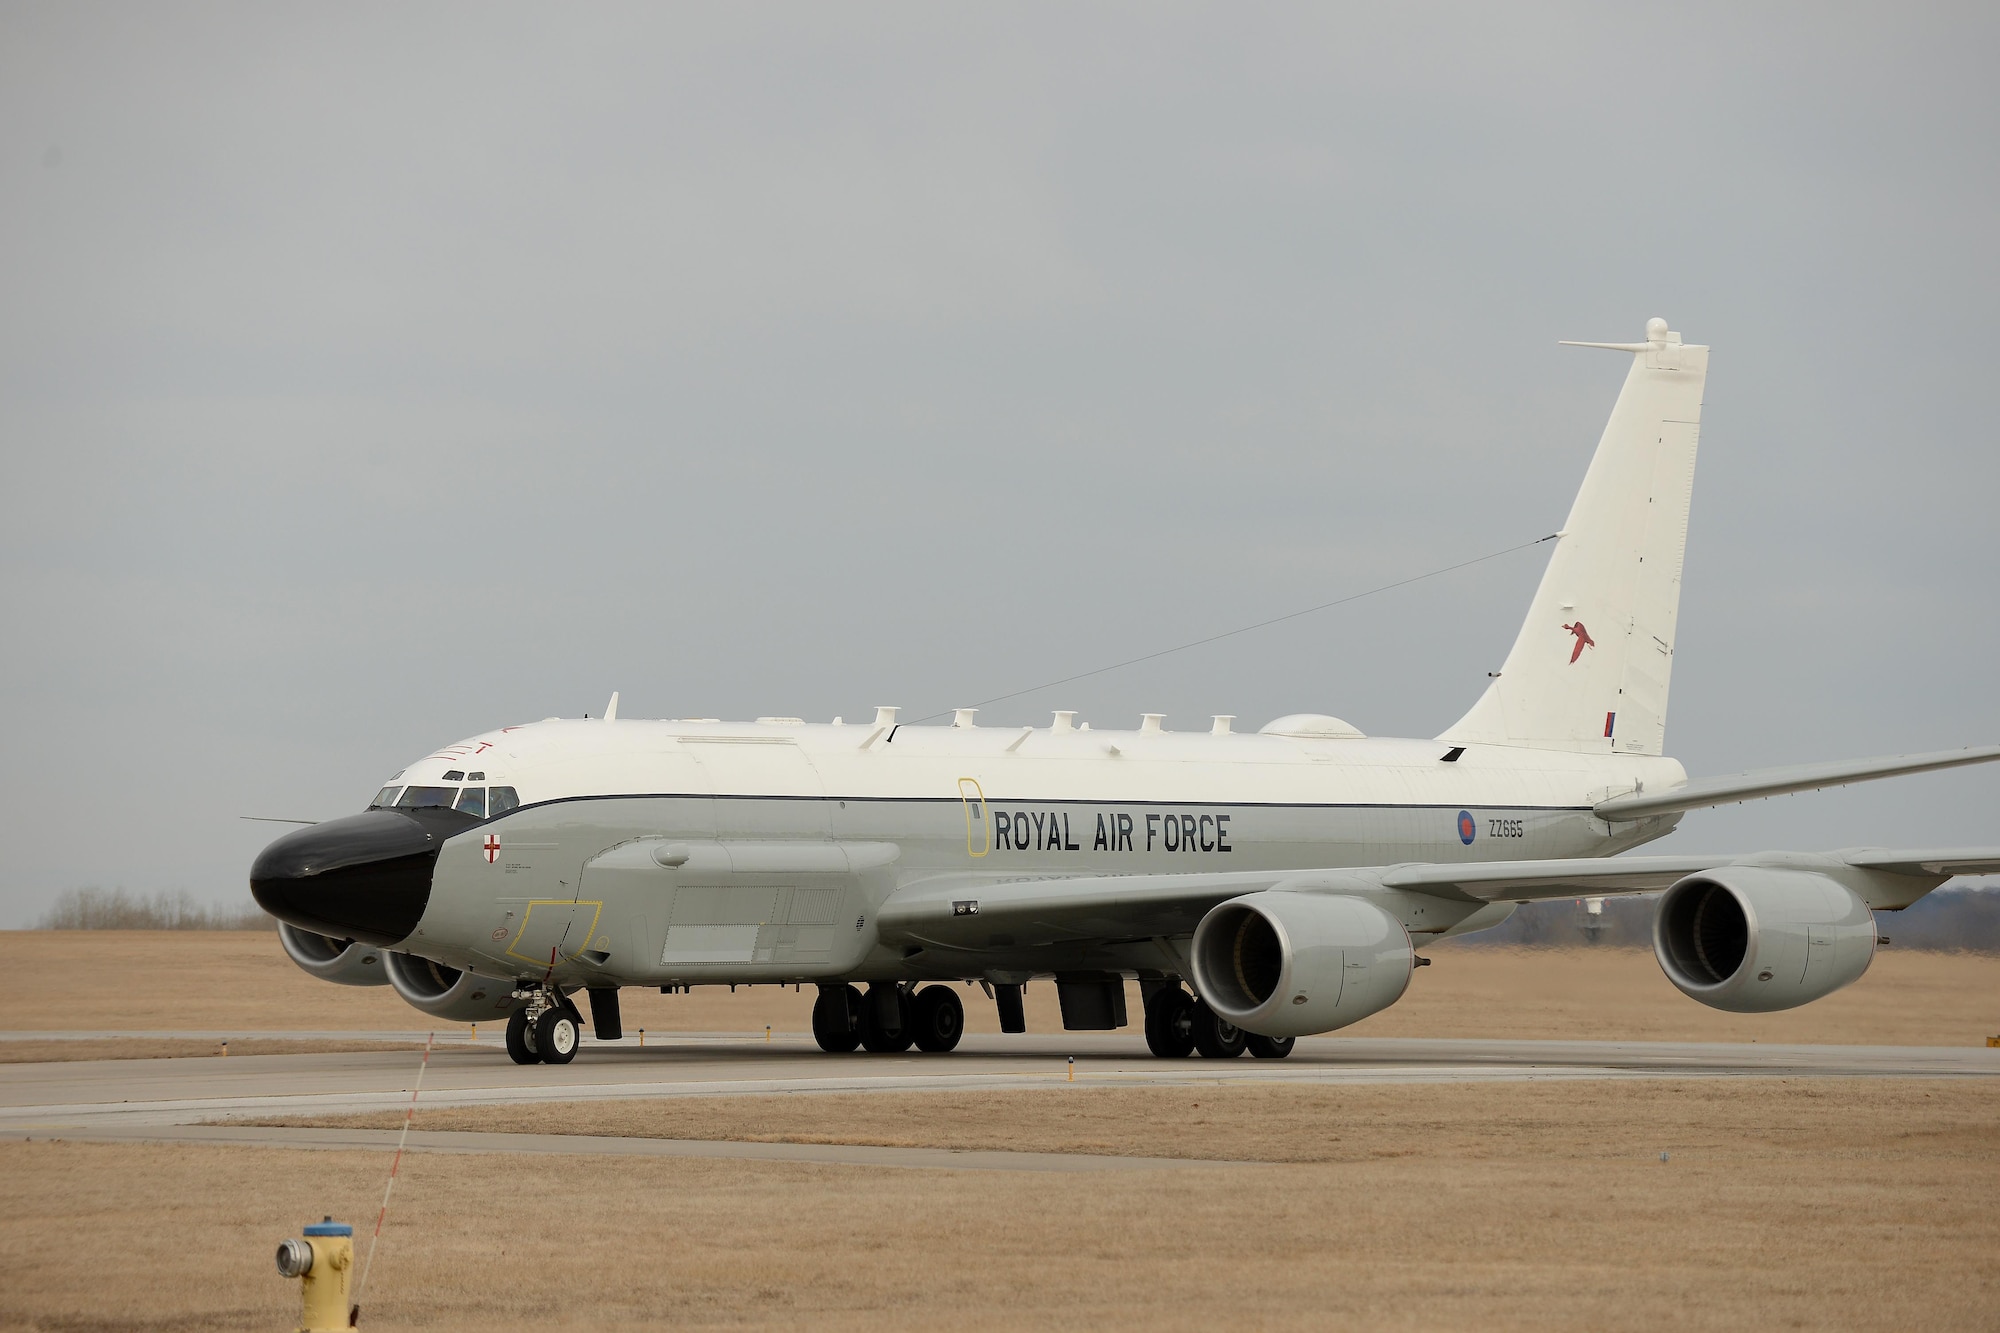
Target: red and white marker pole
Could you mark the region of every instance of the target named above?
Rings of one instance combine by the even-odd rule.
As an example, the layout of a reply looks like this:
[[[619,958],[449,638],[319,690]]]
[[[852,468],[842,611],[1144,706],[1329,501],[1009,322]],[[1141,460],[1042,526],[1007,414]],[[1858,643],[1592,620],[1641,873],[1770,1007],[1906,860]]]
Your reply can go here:
[[[387,1210],[413,1119],[417,1100],[435,1041],[435,1032],[428,1035],[417,1080],[414,1086],[395,1154],[362,1273],[354,1295],[354,1315],[357,1316],[367,1284],[377,1246],[382,1232]]]

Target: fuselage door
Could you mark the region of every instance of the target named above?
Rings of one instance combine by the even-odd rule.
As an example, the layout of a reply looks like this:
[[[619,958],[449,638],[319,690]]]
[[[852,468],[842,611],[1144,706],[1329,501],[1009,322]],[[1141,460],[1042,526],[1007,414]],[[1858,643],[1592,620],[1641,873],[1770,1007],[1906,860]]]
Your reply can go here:
[[[601,904],[596,902],[581,903],[575,898],[508,900],[508,905],[520,914],[518,927],[504,949],[506,957],[513,962],[544,968],[561,961],[573,959],[591,945],[590,933],[595,928]]]
[[[965,811],[968,854],[974,858],[984,857],[991,849],[990,818],[980,784],[974,778],[964,777],[958,783],[961,798]]]

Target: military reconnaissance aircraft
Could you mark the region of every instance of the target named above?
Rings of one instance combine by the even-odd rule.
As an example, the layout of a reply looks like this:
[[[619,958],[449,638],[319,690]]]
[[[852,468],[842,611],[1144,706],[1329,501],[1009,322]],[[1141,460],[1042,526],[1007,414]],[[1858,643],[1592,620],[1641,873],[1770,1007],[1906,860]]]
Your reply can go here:
[[[1125,981],[1139,980],[1148,1046],[1160,1057],[1286,1056],[1297,1036],[1343,1028],[1397,1001],[1429,941],[1498,924],[1523,901],[1663,890],[1652,934],[1660,967],[1695,1001],[1738,1013],[1788,1009],[1861,977],[1878,945],[1873,911],[1901,909],[1956,874],[2000,872],[2000,848],[1775,852],[1738,856],[1616,856],[1666,834],[1691,809],[1999,758],[2000,746],[1788,768],[1693,782],[1662,747],[1707,352],[1652,319],[1640,343],[1599,345],[1631,354],[1625,383],[1511,653],[1472,710],[1434,740],[1370,738],[1330,715],[1293,714],[1242,735],[1224,715],[1200,731],[1173,732],[1153,713],[1134,731],[1095,730],[1060,711],[1049,727],[981,727],[967,708],[948,726],[905,725],[885,706],[866,724],[619,719],[615,694],[603,717],[505,727],[438,750],[395,774],[361,813],[292,832],[253,863],[251,886],[299,966],[333,983],[388,983],[423,1012],[451,1021],[505,1019],[513,1059],[567,1063],[580,1046],[581,1014],[568,997],[586,990],[600,1039],[619,1036],[619,987],[762,983],[814,985],[813,1032],[825,1051],[951,1051],[965,1016],[955,982],[981,982],[1007,1031],[1023,1031],[1022,986],[1052,975],[1066,1029],[1126,1026]]]

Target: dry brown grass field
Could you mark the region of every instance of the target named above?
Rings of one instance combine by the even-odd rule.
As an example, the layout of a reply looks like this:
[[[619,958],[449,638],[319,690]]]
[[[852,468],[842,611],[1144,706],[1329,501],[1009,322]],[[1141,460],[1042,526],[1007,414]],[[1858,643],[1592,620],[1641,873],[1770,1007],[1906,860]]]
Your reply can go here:
[[[0,1042],[0,1064],[67,1062],[87,1060],[199,1058],[395,1050],[422,1050],[420,1043],[366,1040],[266,1039],[233,1037],[225,1041],[185,1038],[156,1038],[137,1037],[78,1040],[12,1039]]]
[[[1649,952],[1623,949],[1508,949],[1445,944],[1427,950],[1435,965],[1418,970],[1403,1001],[1346,1032],[1365,1037],[1460,1037],[1974,1045],[2000,1032],[2000,956],[1884,950],[1861,982],[1820,1002],[1786,1013],[1742,1017],[1709,1010],[1673,991]],[[17,984],[3,1026],[12,1030],[421,1030],[431,1022],[384,987],[338,987],[318,982],[289,963],[272,934],[261,932],[25,932],[0,932],[0,967]],[[762,986],[731,993],[725,988],[699,988],[691,995],[664,996],[642,989],[626,989],[621,999],[627,1032],[722,1031],[808,1031],[812,993]],[[1028,992],[1031,1031],[1060,1031],[1053,985],[1037,983]],[[973,991],[967,1005],[969,1031],[997,1032],[993,1008]]]
[[[1904,1117],[1950,1128],[1895,1126],[1892,1139],[1939,1131],[1968,1162],[1983,1156],[2000,1180],[2000,1081],[1967,1081],[1651,1079],[1578,1081],[1567,1085],[1223,1085],[1140,1088],[1066,1084],[1057,1089],[926,1093],[905,1098],[872,1094],[600,1101],[417,1109],[416,1129],[1003,1150],[1268,1162],[1353,1162],[1400,1155],[1415,1142],[1459,1159],[1485,1159],[1518,1142],[1555,1146],[1541,1136],[1557,1134],[1580,1159],[1645,1151],[1711,1150],[1746,1141],[1791,1151],[1867,1127],[1872,1134]],[[405,1116],[401,1110],[263,1123],[397,1128]]]
[[[361,1327],[434,1330],[652,1328],[1477,1328],[1481,1329],[1994,1328],[2000,1295],[2000,1094],[1987,1082],[1739,1079],[1613,1083],[1035,1091],[979,1099],[939,1094],[595,1108],[675,1133],[824,1134],[840,1138],[1288,1159],[1271,1164],[1084,1175],[889,1169],[730,1161],[420,1154],[406,1158]],[[297,1291],[271,1269],[274,1243],[326,1212],[370,1228],[387,1154],[35,1142],[0,1145],[0,1327],[72,1332],[287,1328]]]
[[[713,1327],[730,1328],[1467,1328],[2000,1328],[2000,1082],[1734,1079],[1440,1085],[1249,1085],[660,1100],[421,1110],[420,1127],[1184,1157],[1210,1165],[1126,1174],[976,1172],[718,1160],[421,1153],[406,1159],[363,1327],[416,1329]],[[386,1153],[42,1142],[0,1144],[0,1328],[70,1332],[288,1328],[298,1297],[269,1262],[275,1241],[327,1212],[369,1229],[387,1168]],[[1756,1019],[1712,1013],[1671,991],[1648,953],[1620,950],[1504,950],[1443,946],[1398,1007],[1351,1030],[1358,1035],[1971,1045],[2000,1030],[2000,958],[1886,951],[1863,982],[1813,1007]],[[267,933],[0,933],[0,959],[18,981],[10,1028],[232,1031],[231,1054],[333,1048],[256,1034],[281,1030],[410,1031],[427,1023],[385,988],[330,988],[294,969]],[[628,990],[626,1026],[655,1032],[804,1030],[811,995],[764,988],[668,997]],[[77,1043],[95,1053],[212,1055],[213,1043],[160,1036]],[[1058,1031],[1052,986],[1030,989],[1032,1029]],[[992,1006],[972,1000],[972,1028],[993,1031]],[[6,1042],[45,1059],[65,1042]]]

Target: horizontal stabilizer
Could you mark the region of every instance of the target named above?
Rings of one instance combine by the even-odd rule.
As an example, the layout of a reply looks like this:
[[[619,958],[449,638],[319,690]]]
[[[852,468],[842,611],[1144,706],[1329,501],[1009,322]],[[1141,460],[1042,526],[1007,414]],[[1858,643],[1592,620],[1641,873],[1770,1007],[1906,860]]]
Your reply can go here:
[[[1622,822],[1820,788],[2000,760],[2000,746],[1982,746],[1954,750],[1774,768],[1690,782],[1656,793],[1637,792],[1608,799],[1594,806],[1595,815],[1610,822]]]

